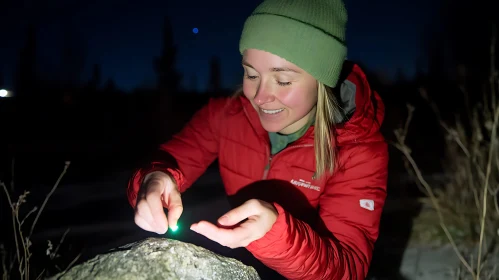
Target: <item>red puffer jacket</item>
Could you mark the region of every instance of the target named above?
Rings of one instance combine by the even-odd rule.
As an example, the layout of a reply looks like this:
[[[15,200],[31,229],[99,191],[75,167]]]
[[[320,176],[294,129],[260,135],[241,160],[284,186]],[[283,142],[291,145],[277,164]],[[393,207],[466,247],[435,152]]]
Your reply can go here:
[[[334,173],[318,180],[313,178],[315,167],[313,126],[299,139],[271,158],[268,133],[263,129],[256,111],[245,97],[213,99],[195,115],[182,131],[160,147],[162,158],[135,172],[130,181],[127,192],[130,203],[134,208],[139,187],[144,177],[149,172],[159,170],[171,173],[176,180],[181,192],[185,191],[206,169],[217,158],[227,195],[237,204],[251,198],[258,198],[274,203],[279,213],[277,220],[269,232],[262,238],[251,243],[246,247],[256,258],[288,279],[364,279],[368,271],[374,244],[378,236],[379,223],[386,196],[388,154],[387,145],[379,131],[384,115],[384,106],[378,94],[370,88],[366,78],[359,66],[353,65],[348,71],[342,84],[341,97],[345,110],[352,112],[347,120],[335,126],[337,153],[337,166]]]

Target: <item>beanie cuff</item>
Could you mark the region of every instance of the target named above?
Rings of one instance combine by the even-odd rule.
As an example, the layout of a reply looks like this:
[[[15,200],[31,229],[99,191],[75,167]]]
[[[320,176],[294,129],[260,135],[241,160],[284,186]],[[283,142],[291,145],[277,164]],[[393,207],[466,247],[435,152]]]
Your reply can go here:
[[[253,14],[246,20],[241,37],[239,48],[242,55],[246,49],[256,49],[265,51],[281,57],[303,69],[319,81],[330,87],[336,87],[347,53],[347,47],[340,39],[333,36],[320,29],[294,19],[283,16],[271,14]]]

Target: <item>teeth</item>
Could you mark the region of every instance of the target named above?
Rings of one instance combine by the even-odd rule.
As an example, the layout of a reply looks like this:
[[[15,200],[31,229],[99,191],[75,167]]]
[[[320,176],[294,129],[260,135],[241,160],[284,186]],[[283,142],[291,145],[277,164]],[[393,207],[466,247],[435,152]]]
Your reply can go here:
[[[261,109],[264,113],[269,114],[276,114],[284,110],[285,109],[270,110]]]

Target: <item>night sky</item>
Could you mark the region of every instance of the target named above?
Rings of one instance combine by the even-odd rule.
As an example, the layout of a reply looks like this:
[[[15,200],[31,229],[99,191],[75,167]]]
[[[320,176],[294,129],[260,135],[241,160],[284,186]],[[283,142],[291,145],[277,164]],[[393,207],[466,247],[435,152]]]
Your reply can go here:
[[[207,83],[210,57],[218,55],[221,59],[223,86],[231,88],[240,83],[242,73],[238,43],[244,20],[261,1],[253,0],[242,1],[226,0],[207,1],[195,0],[173,1],[159,0],[124,1],[60,0],[36,1],[5,0],[0,2],[0,17],[3,22],[0,26],[0,69],[4,74],[7,86],[11,86],[19,55],[19,49],[26,35],[25,27],[31,21],[38,24],[39,68],[45,77],[56,79],[60,72],[61,51],[66,30],[77,30],[75,37],[86,54],[84,80],[88,78],[95,63],[101,64],[103,81],[111,77],[122,90],[130,90],[138,86],[153,86],[155,82],[152,61],[160,52],[164,15],[169,16],[173,26],[175,42],[178,48],[177,68],[184,77],[183,84],[186,89],[191,89],[193,78],[197,81],[197,88],[203,91]],[[346,4],[349,11],[349,19],[347,35],[349,58],[361,62],[373,70],[392,76],[399,67],[409,76],[414,73],[415,61],[421,53],[421,34],[436,18],[438,11],[432,0],[408,1],[388,0],[380,1],[358,0],[347,0]],[[193,34],[193,28],[198,28],[199,32]]]

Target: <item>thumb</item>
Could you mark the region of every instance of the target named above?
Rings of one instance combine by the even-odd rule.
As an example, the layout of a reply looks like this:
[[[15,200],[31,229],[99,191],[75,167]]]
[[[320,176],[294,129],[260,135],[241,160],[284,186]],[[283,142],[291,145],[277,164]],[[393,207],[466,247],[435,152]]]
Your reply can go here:
[[[258,215],[261,213],[261,209],[262,205],[259,201],[255,199],[251,199],[246,202],[240,206],[231,210],[221,217],[218,221],[221,225],[226,226],[231,226],[236,224],[246,219],[251,216]]]
[[[183,211],[183,206],[180,193],[177,189],[173,189],[170,193],[168,197],[168,219],[169,227],[172,228],[176,226],[179,219]]]

